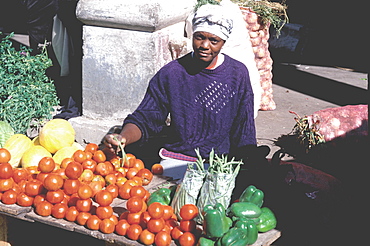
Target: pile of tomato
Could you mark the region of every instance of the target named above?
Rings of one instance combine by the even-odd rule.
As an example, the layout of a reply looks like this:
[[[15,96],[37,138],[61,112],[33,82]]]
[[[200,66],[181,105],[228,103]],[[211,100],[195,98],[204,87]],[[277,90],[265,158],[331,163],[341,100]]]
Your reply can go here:
[[[35,213],[45,217],[50,216],[76,223],[89,229],[99,231],[106,234],[113,233],[138,241],[145,245],[169,245],[173,239],[180,245],[196,245],[197,238],[201,233],[194,220],[198,213],[197,206],[190,204],[184,205],[180,210],[181,219],[175,215],[171,206],[162,204],[157,202],[146,205],[151,193],[144,187],[153,180],[153,175],[162,174],[163,170],[160,164],[155,164],[150,170],[146,168],[142,160],[136,158],[133,154],[127,153],[124,159],[117,156],[107,156],[104,151],[100,150],[97,144],[89,143],[84,150],[77,150],[71,158],[66,158],[59,164],[54,162],[53,158],[45,157],[40,160],[37,167],[21,168],[14,168],[8,163],[11,157],[9,151],[0,147],[0,201],[4,204],[16,204],[23,207],[33,207]],[[126,210],[120,214],[114,213],[112,205],[114,199],[121,199],[126,200]]]

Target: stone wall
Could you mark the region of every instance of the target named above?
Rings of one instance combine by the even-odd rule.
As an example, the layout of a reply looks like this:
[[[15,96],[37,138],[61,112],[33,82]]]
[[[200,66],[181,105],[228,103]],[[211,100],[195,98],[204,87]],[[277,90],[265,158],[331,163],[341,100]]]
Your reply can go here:
[[[150,79],[161,67],[178,56],[181,50],[186,50],[187,43],[184,37],[184,21],[194,8],[196,0],[185,1],[181,0],[140,0],[136,1],[122,0],[79,0],[76,11],[77,18],[84,23],[83,32],[82,88],[82,114],[84,115],[70,120],[76,130],[76,140],[81,143],[86,142],[92,142],[99,143],[112,126],[122,124],[122,120],[137,107],[143,97]],[[170,47],[171,43],[181,44],[186,47]]]

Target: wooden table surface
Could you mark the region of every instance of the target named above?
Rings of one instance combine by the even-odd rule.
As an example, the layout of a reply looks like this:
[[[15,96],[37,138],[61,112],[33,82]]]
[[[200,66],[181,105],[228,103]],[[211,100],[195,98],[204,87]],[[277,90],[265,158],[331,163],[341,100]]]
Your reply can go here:
[[[38,215],[34,212],[32,207],[23,207],[16,205],[6,205],[0,202],[0,214],[13,217],[30,222],[40,222],[51,226],[60,228],[65,230],[72,231],[93,237],[105,241],[110,245],[121,245],[130,246],[143,245],[140,243],[114,233],[108,234],[101,233],[100,231],[94,231],[73,222],[70,222],[64,219],[57,219],[51,216],[43,217]],[[260,233],[257,241],[254,245],[269,245],[280,237],[280,231],[274,229],[264,233]],[[161,187],[169,187],[175,184],[175,182],[166,177],[155,175],[151,183],[144,188],[148,189],[151,192]],[[126,211],[126,200],[115,198],[111,206],[113,207],[114,212],[118,217],[122,212]],[[171,245],[176,245],[173,241]]]

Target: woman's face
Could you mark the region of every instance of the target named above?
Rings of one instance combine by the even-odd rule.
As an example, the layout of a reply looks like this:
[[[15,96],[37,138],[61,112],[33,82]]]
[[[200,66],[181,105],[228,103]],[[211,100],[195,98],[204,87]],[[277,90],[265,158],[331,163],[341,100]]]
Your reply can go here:
[[[194,57],[204,62],[208,63],[212,62],[214,58],[218,55],[221,49],[225,42],[224,40],[213,34],[206,32],[195,32],[193,35],[193,43]]]

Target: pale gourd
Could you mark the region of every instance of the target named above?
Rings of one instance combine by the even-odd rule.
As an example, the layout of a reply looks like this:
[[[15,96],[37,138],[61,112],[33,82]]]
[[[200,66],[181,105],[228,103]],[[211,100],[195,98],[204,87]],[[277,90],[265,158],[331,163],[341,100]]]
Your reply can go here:
[[[68,158],[72,158],[74,153],[79,149],[78,147],[73,144],[74,145],[70,146],[64,147],[57,151],[53,156],[54,162],[60,164],[62,163],[63,159]]]
[[[33,144],[30,138],[23,134],[14,134],[6,141],[3,147],[9,151],[11,155],[11,158],[9,162],[14,169],[20,165],[20,161],[23,155],[27,150],[33,146]]]
[[[40,131],[39,136],[39,141],[42,146],[51,153],[53,154],[64,147],[70,146],[74,143],[75,137],[75,131],[73,127],[69,121],[62,119],[52,119],[43,126]]]
[[[20,163],[22,168],[25,168],[33,166],[38,166],[40,160],[44,157],[52,157],[51,153],[45,149],[45,148],[40,145],[34,145],[25,152],[22,157]]]

